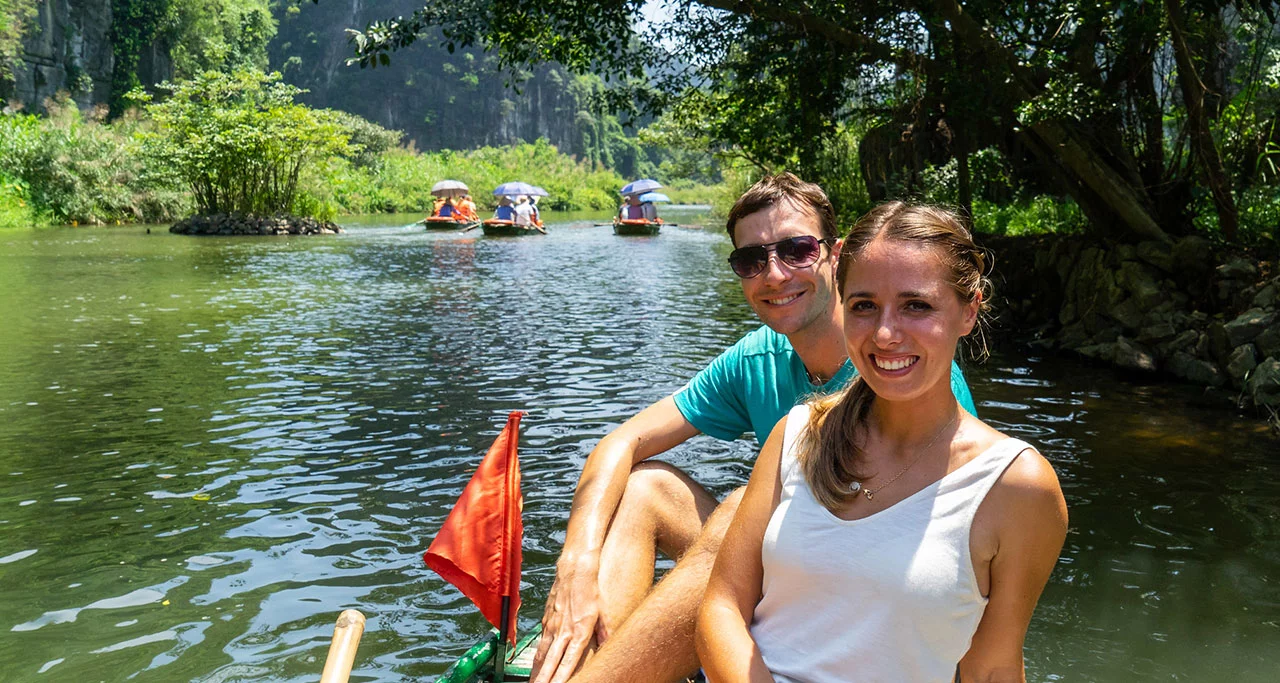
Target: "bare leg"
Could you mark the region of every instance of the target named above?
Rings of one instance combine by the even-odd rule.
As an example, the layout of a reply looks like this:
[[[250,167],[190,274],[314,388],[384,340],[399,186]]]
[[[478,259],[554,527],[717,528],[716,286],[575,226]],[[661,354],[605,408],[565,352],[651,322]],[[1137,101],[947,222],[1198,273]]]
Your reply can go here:
[[[698,537],[672,570],[648,595],[571,680],[575,683],[592,683],[606,681],[642,681],[649,682],[680,681],[698,668],[693,638],[697,613],[719,546],[740,502],[744,489],[740,488],[733,493],[711,514]],[[610,576],[602,567],[601,577]]]
[[[692,546],[717,503],[707,491],[677,468],[662,462],[644,462],[633,467],[625,492],[609,528],[601,554],[599,592],[601,604],[601,626],[604,634],[611,634],[631,613],[653,587],[657,551],[677,560]]]

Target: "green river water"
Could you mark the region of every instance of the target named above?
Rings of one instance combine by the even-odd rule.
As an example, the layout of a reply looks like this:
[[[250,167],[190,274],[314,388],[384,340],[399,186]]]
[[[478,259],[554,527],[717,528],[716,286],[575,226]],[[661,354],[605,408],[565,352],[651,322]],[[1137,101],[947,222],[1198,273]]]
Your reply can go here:
[[[0,681],[317,681],[338,611],[356,606],[370,617],[353,681],[431,680],[488,628],[469,603],[422,565],[421,554],[511,409],[528,410],[521,444],[526,524],[523,625],[533,624],[548,590],[577,473],[591,445],[629,415],[670,392],[755,323],[724,260],[731,246],[717,225],[669,228],[653,238],[619,238],[587,216],[550,216],[548,236],[509,238],[422,231],[409,215],[349,219],[343,236],[297,238],[192,238],[142,226],[0,231]],[[1257,420],[1200,402],[1197,389],[1008,349],[966,372],[983,419],[1039,446],[1057,468],[1070,506],[1072,531],[1027,636],[1028,676],[1032,681],[1272,681],[1280,679],[1280,445]],[[668,456],[720,494],[744,483],[755,444],[698,438]]]

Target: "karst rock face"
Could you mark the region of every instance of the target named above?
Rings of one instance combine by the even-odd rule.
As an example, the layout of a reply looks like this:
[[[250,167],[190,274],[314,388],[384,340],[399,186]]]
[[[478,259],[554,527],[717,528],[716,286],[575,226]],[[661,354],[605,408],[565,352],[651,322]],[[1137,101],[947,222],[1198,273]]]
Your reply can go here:
[[[106,103],[110,96],[114,58],[111,40],[112,0],[47,0],[37,4],[37,14],[24,32],[21,60],[14,66],[12,82],[0,84],[0,93],[4,99],[20,103],[26,111],[43,111],[45,101],[65,91],[80,108],[87,108]],[[139,78],[144,84],[166,79],[172,71],[167,51],[156,45],[141,55],[138,66]]]
[[[12,98],[22,103],[28,111],[41,110],[44,101],[65,90],[81,108],[105,101],[109,96],[113,62],[112,47],[109,38],[112,15],[111,0],[51,0],[38,4],[38,13],[32,25],[24,32],[22,61],[15,68]]]

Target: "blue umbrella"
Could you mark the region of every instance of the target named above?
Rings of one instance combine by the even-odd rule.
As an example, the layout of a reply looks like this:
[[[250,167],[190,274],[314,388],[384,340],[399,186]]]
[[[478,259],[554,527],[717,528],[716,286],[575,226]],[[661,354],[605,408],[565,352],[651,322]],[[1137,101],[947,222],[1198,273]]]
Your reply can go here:
[[[624,195],[639,194],[664,187],[654,179],[641,179],[631,182],[623,187],[620,194]]]
[[[665,194],[654,192],[649,192],[639,196],[639,201],[656,203],[663,202],[671,202],[670,198]]]
[[[513,196],[538,194],[541,189],[527,183],[516,181],[501,184],[493,190],[493,195],[504,195]],[[545,191],[541,191],[543,196],[545,196]]]
[[[545,197],[550,195],[546,190],[542,188],[537,186],[532,186],[533,191],[527,194],[531,196],[540,196]]]

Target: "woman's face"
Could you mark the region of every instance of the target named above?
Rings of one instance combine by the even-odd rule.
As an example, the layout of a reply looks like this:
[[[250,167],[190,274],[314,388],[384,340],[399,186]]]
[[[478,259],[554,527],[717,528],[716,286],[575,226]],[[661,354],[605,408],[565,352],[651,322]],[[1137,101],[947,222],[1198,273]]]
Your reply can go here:
[[[951,285],[951,274],[940,257],[935,246],[894,240],[876,240],[866,247],[853,263],[846,274],[841,302],[847,350],[856,368],[880,398],[896,401],[914,399],[934,391],[950,391],[950,368],[959,338],[968,334],[976,323],[980,300],[963,303]]]

